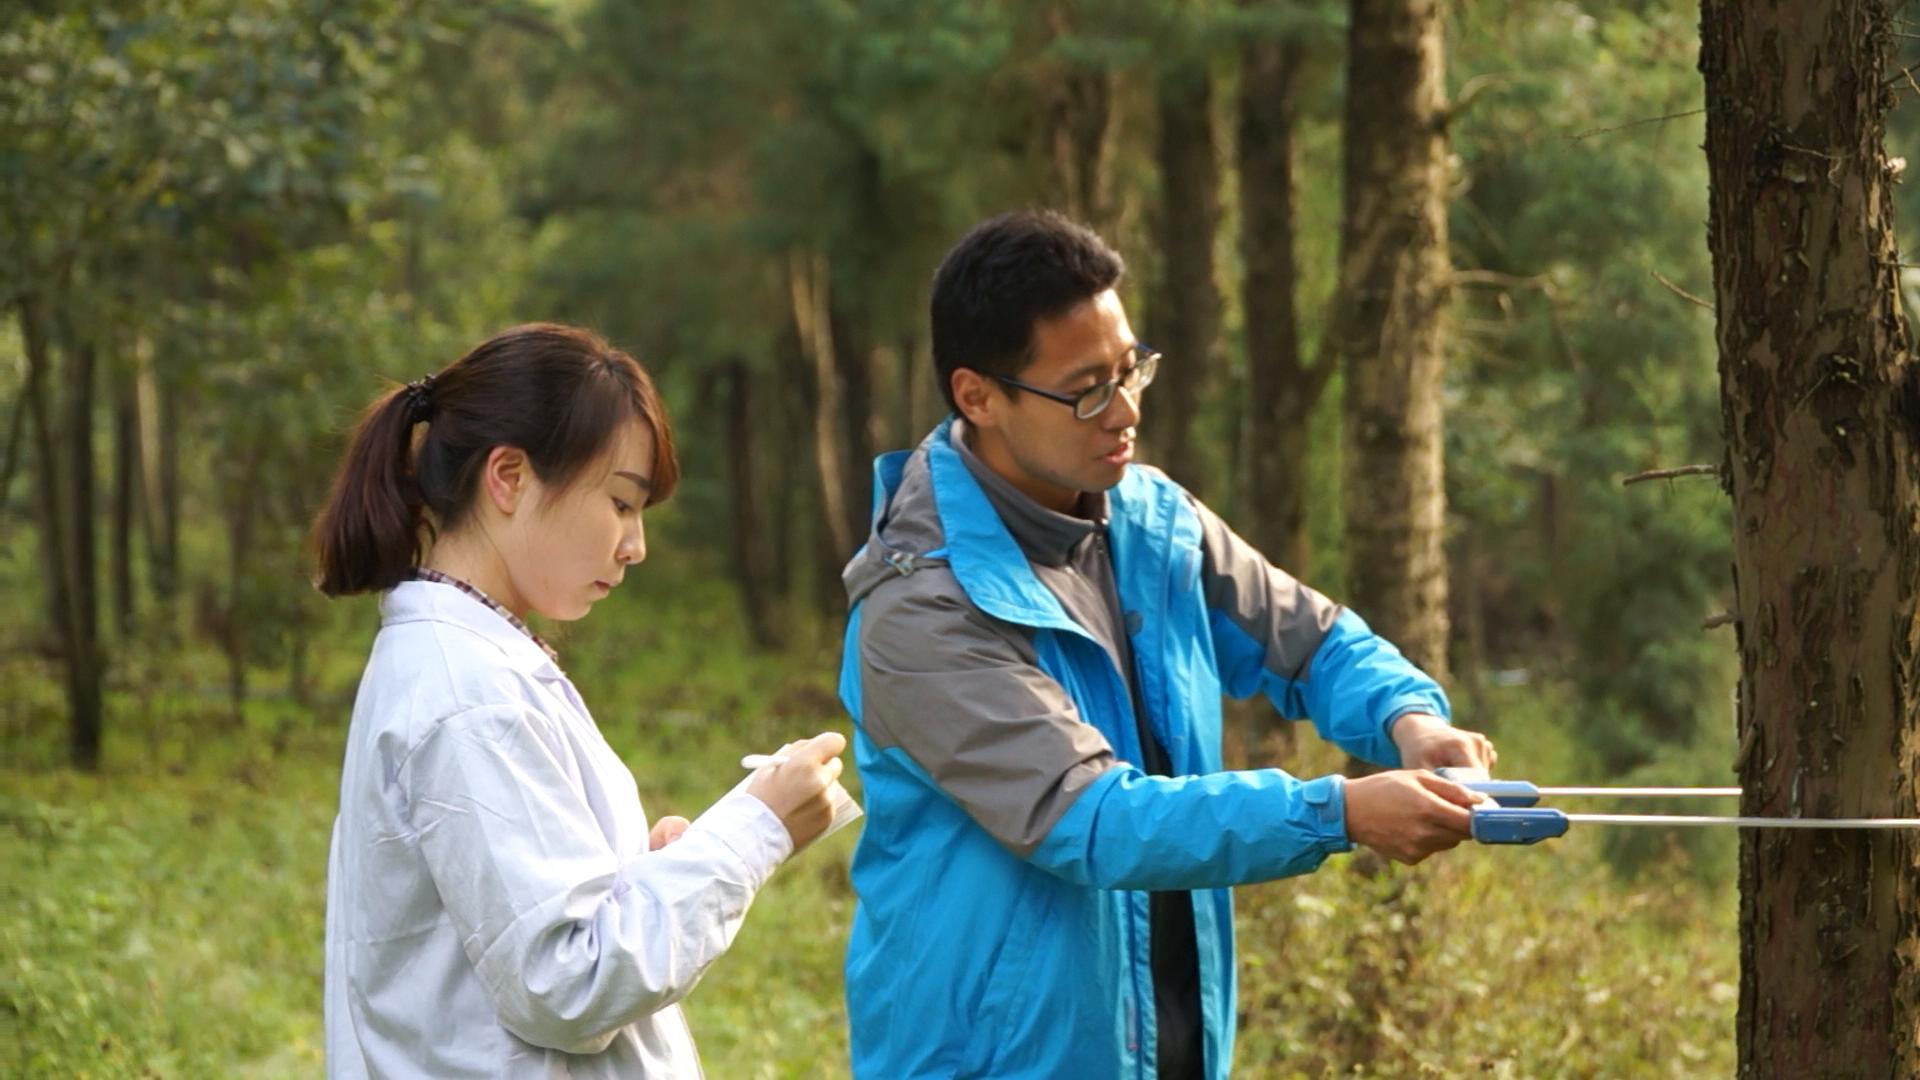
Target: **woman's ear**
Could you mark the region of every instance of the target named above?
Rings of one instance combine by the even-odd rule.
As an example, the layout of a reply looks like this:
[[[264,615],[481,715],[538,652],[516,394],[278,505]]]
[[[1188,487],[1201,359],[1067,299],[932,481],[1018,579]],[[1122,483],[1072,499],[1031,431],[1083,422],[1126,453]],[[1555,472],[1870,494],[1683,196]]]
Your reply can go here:
[[[490,451],[482,469],[480,480],[484,497],[502,514],[510,516],[519,509],[529,490],[533,476],[530,463],[524,451],[511,446],[497,446]]]

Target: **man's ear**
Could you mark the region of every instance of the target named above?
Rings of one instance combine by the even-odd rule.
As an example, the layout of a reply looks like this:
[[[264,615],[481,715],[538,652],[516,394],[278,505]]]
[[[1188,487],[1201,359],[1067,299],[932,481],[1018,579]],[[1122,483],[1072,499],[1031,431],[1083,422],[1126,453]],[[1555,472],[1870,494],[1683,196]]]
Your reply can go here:
[[[1005,398],[991,378],[969,368],[957,368],[950,374],[950,385],[957,410],[968,423],[977,428],[991,428],[997,426],[995,402]]]
[[[510,516],[518,510],[527,496],[533,477],[531,465],[524,451],[511,446],[497,446],[490,451],[484,464],[480,478],[482,494],[501,513]]]

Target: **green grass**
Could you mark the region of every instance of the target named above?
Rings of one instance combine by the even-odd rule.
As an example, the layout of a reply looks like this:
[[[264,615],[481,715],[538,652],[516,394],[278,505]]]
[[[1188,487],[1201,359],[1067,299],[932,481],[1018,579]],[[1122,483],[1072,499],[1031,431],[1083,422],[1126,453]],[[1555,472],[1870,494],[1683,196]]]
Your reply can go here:
[[[1733,1075],[1737,966],[1737,893],[1716,868],[1730,866],[1731,834],[1621,860],[1596,827],[1578,827],[1563,838],[1525,847],[1464,845],[1415,867],[1380,866],[1359,855],[1335,859],[1316,875],[1237,890],[1242,1015],[1236,1071],[1259,1077],[1712,1077]],[[1492,695],[1482,708],[1498,716],[1503,767],[1543,783],[1589,781],[1565,731],[1552,726],[1571,713],[1552,691],[1511,690]],[[1316,742],[1298,754],[1302,774],[1330,771],[1338,757]]]
[[[326,855],[352,683],[375,617],[365,603],[343,609],[320,669],[321,700],[305,711],[264,676],[242,726],[229,726],[216,664],[202,654],[139,686],[117,678],[105,769],[90,776],[59,768],[58,690],[50,670],[21,660],[0,668],[0,690],[10,694],[0,791],[0,1074],[11,1076],[312,1076],[320,1072],[322,941]],[[1463,848],[1416,868],[1373,868],[1342,857],[1314,876],[1238,890],[1242,1016],[1237,1076],[1693,1077],[1731,1075],[1736,906],[1722,851],[1668,848],[1618,871],[1597,835],[1577,833],[1533,848]],[[649,566],[638,585],[560,636],[563,661],[638,780],[649,813],[694,815],[738,779],[737,756],[844,722],[831,691],[838,644],[812,629],[791,656],[754,657],[741,641],[730,593],[705,577]],[[839,966],[854,902],[846,880],[854,829],[785,866],[759,898],[740,937],[687,1004],[711,1077],[819,1077],[845,1074],[846,1038]],[[1546,780],[1588,779],[1561,724],[1568,711],[1553,692],[1520,688],[1487,700],[1510,773]],[[1292,759],[1301,773],[1324,771],[1338,759],[1308,737]]]

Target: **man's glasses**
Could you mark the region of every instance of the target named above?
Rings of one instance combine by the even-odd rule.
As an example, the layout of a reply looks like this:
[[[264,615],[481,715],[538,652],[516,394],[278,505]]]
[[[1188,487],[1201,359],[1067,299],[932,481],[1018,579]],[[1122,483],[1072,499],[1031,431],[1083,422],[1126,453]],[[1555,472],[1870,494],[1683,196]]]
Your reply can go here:
[[[1100,414],[1111,404],[1117,390],[1124,389],[1135,395],[1151,384],[1155,376],[1162,354],[1146,346],[1136,344],[1133,348],[1133,365],[1113,378],[1097,384],[1076,394],[1065,394],[1040,388],[1003,375],[991,375],[999,382],[1069,406],[1073,409],[1075,417],[1082,420],[1090,419]]]

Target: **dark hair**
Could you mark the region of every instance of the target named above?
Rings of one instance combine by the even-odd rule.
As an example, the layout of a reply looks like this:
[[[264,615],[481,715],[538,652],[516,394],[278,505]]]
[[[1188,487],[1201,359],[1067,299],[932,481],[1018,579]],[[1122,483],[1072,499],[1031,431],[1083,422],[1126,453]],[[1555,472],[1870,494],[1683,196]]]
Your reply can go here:
[[[495,335],[440,372],[385,393],[368,407],[354,432],[314,531],[318,565],[317,588],[331,596],[388,589],[406,579],[436,531],[457,529],[473,508],[481,469],[493,449],[505,445],[523,450],[541,483],[563,489],[608,448],[626,420],[638,417],[650,430],[656,443],[648,506],[667,500],[678,483],[679,469],[667,414],[652,379],[633,358],[591,332],[557,324],[526,324]]]
[[[1124,260],[1092,231],[1051,210],[1025,210],[1002,215],[972,228],[944,258],[935,274],[930,304],[932,351],[940,388],[950,408],[956,408],[951,386],[951,373],[960,368],[1007,376],[1017,375],[1031,360],[1034,324],[1057,316],[1115,286],[1125,272]]]

